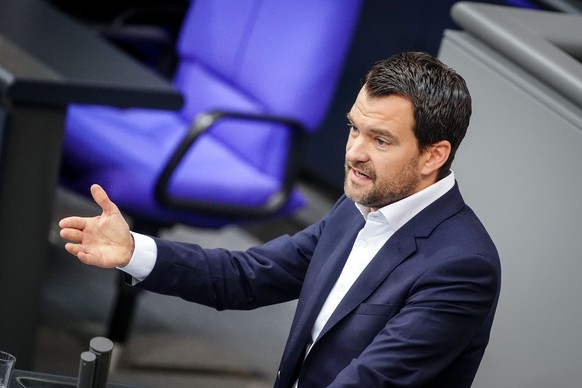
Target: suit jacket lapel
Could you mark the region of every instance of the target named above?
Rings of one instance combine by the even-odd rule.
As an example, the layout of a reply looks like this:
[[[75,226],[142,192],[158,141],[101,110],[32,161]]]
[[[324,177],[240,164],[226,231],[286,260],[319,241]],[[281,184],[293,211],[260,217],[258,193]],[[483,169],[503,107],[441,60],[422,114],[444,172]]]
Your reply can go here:
[[[363,302],[389,275],[400,263],[412,254],[416,250],[416,246],[414,238],[412,234],[403,231],[402,235],[407,236],[402,239],[392,238],[384,245],[364,270],[342,300],[324,327],[320,335],[321,337],[343,318]],[[412,228],[408,225],[400,229],[407,228]]]
[[[340,233],[334,233],[334,240],[326,242],[330,244],[329,249],[324,249],[326,255],[325,259],[312,264],[316,265],[314,276],[314,280],[303,284],[306,288],[302,292],[305,296],[302,306],[298,306],[298,310],[301,314],[296,326],[299,336],[307,340],[311,334],[311,330],[319,312],[329,293],[335,283],[341,272],[349,254],[356,236],[359,231],[363,226],[363,217],[361,222],[352,222],[347,230],[345,229]]]
[[[393,235],[380,250],[358,278],[336,309],[320,333],[320,337],[324,335],[343,318],[361,304],[389,275],[398,265],[416,251],[416,237],[427,236],[436,226],[456,212],[460,211],[464,204],[456,183],[452,189],[413,218]],[[339,272],[331,281],[331,286],[339,276]],[[331,287],[325,293],[326,298]],[[321,305],[319,305],[316,313],[318,313]]]
[[[321,307],[339,275],[351,250],[355,237],[364,224],[364,220],[352,201],[347,200],[344,196],[343,201],[331,215],[324,232],[318,242],[317,250],[314,255],[310,264],[309,272],[306,276],[289,337],[285,349],[282,360],[288,369],[292,369],[300,360],[304,353],[305,347],[310,339],[313,326]]]

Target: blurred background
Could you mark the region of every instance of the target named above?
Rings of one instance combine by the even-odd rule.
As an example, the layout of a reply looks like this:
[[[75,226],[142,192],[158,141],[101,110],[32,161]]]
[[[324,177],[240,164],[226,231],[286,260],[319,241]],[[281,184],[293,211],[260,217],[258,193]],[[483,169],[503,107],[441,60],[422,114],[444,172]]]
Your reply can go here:
[[[296,168],[290,202],[297,191],[303,205],[277,211],[276,216],[235,218],[221,215],[212,227],[206,227],[199,222],[170,222],[172,215],[155,225],[147,224],[145,230],[166,238],[196,243],[208,248],[215,247],[242,250],[282,234],[293,234],[325,215],[343,191],[343,169],[346,132],[345,113],[349,110],[360,87],[363,75],[376,61],[398,52],[413,50],[439,54],[445,30],[463,30],[452,18],[451,9],[457,0],[365,0],[357,6],[353,31],[345,34],[346,52],[341,59],[331,96],[320,118],[306,136]],[[128,331],[116,345],[110,380],[147,387],[268,387],[272,386],[294,312],[295,302],[247,312],[233,311],[219,312],[174,298],[143,292],[137,297],[129,294],[127,303],[135,308]],[[110,335],[113,310],[122,292],[117,272],[86,267],[64,252],[63,242],[58,235],[57,221],[65,215],[97,215],[99,210],[70,178],[79,172],[66,169],[66,158],[51,215],[48,262],[40,289],[40,307],[34,357],[29,369],[52,374],[77,376],[80,353],[86,349],[91,338]],[[167,0],[163,1],[100,1],[42,0],[170,83],[175,78],[180,65],[178,49],[181,29],[189,8],[206,1]],[[492,378],[500,363],[485,358],[486,373],[479,376],[477,386],[546,387],[550,379],[554,386],[567,386],[577,375],[569,368],[569,376],[560,383],[557,371],[551,371],[554,378],[535,376],[516,378],[504,376],[507,385]],[[499,1],[477,2],[478,3],[575,15],[579,9],[579,2],[525,1]],[[513,329],[524,327],[524,321],[514,324],[515,318],[501,318],[495,327],[502,339],[511,337]],[[137,229],[145,226],[140,212],[129,209],[128,218]],[[522,376],[531,365],[544,364],[544,357],[514,368]],[[471,182],[470,195],[478,201],[479,182]],[[512,278],[511,270],[515,263],[510,261],[507,279],[528,283],[522,278]],[[511,232],[492,232],[502,241]],[[500,304],[501,312],[511,309]],[[555,331],[548,319],[547,329]],[[477,206],[487,211],[489,204]],[[480,147],[469,145],[471,152]],[[472,173],[461,169],[460,175]],[[527,294],[527,287],[518,290]],[[574,107],[574,117],[580,107]],[[492,350],[494,355],[504,352]],[[470,157],[460,154],[462,160]]]

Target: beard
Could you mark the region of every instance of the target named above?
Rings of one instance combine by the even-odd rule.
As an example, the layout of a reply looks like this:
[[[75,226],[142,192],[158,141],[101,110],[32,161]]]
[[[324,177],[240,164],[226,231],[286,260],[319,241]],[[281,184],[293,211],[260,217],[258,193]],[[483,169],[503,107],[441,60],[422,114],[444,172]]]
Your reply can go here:
[[[344,191],[347,197],[353,201],[367,207],[374,209],[378,209],[398,201],[411,195],[418,191],[421,178],[417,170],[418,162],[418,157],[414,157],[400,170],[391,176],[378,178],[375,170],[370,164],[362,163],[353,163],[345,162],[345,172]],[[372,187],[367,190],[350,180],[349,175],[352,167],[356,168],[364,174],[369,177],[372,183]]]

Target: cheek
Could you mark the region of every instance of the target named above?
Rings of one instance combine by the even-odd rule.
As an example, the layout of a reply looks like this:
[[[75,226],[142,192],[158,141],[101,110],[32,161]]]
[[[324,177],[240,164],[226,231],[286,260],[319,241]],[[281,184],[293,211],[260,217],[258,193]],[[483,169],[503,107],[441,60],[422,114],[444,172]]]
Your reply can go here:
[[[398,168],[399,164],[398,160],[394,158],[391,158],[387,155],[383,155],[383,157],[376,157],[372,159],[373,164],[378,175],[383,176],[390,176],[394,170]]]
[[[380,182],[386,182],[390,183],[398,180],[400,175],[406,170],[410,169],[409,161],[395,155],[382,155],[385,157],[379,158],[374,158],[372,161],[375,171],[377,178]]]

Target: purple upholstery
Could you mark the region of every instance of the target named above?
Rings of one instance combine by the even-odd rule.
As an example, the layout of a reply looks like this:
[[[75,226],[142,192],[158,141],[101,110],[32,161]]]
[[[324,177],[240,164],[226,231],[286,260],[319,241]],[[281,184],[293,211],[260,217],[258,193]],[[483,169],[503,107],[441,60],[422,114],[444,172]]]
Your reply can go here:
[[[506,0],[506,5],[521,8],[536,9],[540,9],[540,6],[527,0]]]
[[[193,2],[182,28],[178,45],[180,61],[173,83],[185,96],[184,108],[178,112],[76,105],[69,108],[63,162],[63,185],[88,196],[91,183],[100,183],[124,212],[139,219],[171,223],[177,222],[204,227],[218,227],[241,219],[235,215],[223,216],[205,215],[164,208],[155,199],[154,186],[165,164],[200,113],[218,110],[284,117],[300,122],[307,131],[314,131],[322,121],[331,102],[358,17],[361,0],[299,0],[289,1],[251,0],[237,1],[223,0],[199,1]],[[227,119],[219,122],[195,142],[171,180],[170,191],[174,195],[227,204],[257,206],[275,194],[281,188],[290,144],[290,130],[281,124]],[[304,203],[301,195],[296,189],[279,215],[295,211]]]

